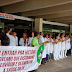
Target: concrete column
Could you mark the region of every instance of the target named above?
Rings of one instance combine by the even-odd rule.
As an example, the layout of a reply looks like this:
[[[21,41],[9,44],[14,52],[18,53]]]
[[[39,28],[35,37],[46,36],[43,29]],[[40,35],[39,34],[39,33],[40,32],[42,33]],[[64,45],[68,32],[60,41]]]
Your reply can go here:
[[[70,33],[72,33],[72,25],[70,25]]]
[[[41,18],[36,18],[35,21],[35,31],[38,32],[42,32],[43,26],[43,19]]]

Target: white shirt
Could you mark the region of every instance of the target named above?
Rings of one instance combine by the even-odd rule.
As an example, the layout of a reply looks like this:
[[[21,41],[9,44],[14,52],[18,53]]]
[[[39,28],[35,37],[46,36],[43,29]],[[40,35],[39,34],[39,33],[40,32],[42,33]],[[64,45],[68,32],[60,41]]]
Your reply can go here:
[[[16,35],[14,38],[14,36],[7,33],[6,32],[7,37],[10,39],[10,43],[9,46],[18,46],[18,37]]]
[[[49,44],[48,46],[49,43],[47,43],[45,44],[46,54],[49,54],[49,47],[48,49]],[[46,39],[45,37],[45,41],[48,41],[47,37]]]
[[[28,45],[27,42],[27,38],[26,41],[26,45],[24,42],[24,38],[20,38],[19,43],[20,46],[27,46]]]
[[[54,44],[54,53],[57,52],[58,52],[58,43],[56,44]]]
[[[45,41],[44,37],[40,35],[39,39],[39,43],[41,43],[45,42]]]
[[[46,43],[45,47],[46,49],[46,54],[50,54],[50,43]],[[49,37],[48,39],[46,38],[45,38],[45,41],[50,41]]]
[[[33,37],[29,37],[29,45],[32,46],[32,41]]]
[[[52,41],[50,44],[50,53],[53,53],[53,43],[52,42],[54,42],[52,38],[51,37],[51,41]]]
[[[65,50],[65,41],[63,41],[61,47],[62,45],[62,50]],[[65,40],[65,37],[62,39]]]
[[[67,41],[66,39],[66,50],[69,50],[71,48],[70,41],[70,37]]]
[[[20,46],[24,46],[24,38],[20,38],[19,43]]]
[[[58,42],[58,50],[61,51],[61,48],[62,42]],[[60,37],[57,38],[60,39]]]

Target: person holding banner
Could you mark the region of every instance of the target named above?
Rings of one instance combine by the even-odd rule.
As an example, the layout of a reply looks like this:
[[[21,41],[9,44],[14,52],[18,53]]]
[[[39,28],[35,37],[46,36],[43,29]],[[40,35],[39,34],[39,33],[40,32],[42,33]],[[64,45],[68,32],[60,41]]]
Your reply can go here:
[[[42,44],[38,42],[39,36],[41,34],[37,33],[36,34],[36,38],[35,36],[32,40],[32,47],[38,46]]]
[[[36,38],[35,36],[32,40],[32,47],[38,46],[42,44],[38,42],[39,36],[41,34],[37,33],[36,34]],[[33,70],[32,72],[37,72],[37,70]]]
[[[16,32],[13,32],[12,31],[12,27],[6,34],[7,36],[10,40],[9,46],[18,46],[18,37],[15,35],[17,35]],[[12,34],[12,35],[9,34],[12,32]]]
[[[25,33],[23,33],[23,37],[21,39],[20,37],[19,44],[21,46],[28,46],[28,41],[27,34]]]
[[[43,32],[40,32],[39,43],[44,44],[49,43],[49,41],[45,41],[45,38],[43,36]],[[43,60],[42,58],[42,64],[45,64],[46,62],[46,47],[43,52],[43,57],[42,55]]]

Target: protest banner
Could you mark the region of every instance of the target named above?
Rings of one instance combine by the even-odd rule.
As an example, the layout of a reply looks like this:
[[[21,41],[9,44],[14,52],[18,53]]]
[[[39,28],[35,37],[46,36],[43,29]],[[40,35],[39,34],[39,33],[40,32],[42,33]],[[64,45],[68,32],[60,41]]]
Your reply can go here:
[[[38,68],[40,64],[42,59],[42,55],[44,50],[44,45],[40,45],[42,46],[34,47],[30,47],[16,46],[1,46],[0,49],[0,72],[26,72],[37,69]]]

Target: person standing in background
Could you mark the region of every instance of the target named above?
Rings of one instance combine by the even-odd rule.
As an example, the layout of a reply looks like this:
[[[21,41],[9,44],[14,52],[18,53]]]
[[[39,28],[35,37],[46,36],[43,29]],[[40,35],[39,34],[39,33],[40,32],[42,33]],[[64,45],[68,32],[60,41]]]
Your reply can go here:
[[[45,42],[43,35],[43,32],[40,32],[39,41],[39,43],[41,43]]]
[[[62,59],[65,58],[65,46],[66,48],[65,43],[66,41],[65,34],[64,32],[62,35],[62,47],[61,45],[62,49],[61,53]]]
[[[57,34],[57,39],[59,43],[58,44],[58,56],[60,60],[61,58],[61,46],[62,40],[60,36],[60,33]]]
[[[29,46],[32,46],[32,40],[34,37],[34,33],[33,31],[30,38],[29,36]]]
[[[54,49],[53,53],[54,57],[54,60],[59,60],[58,55],[58,42],[57,37],[55,37],[54,42]]]
[[[39,43],[43,44],[41,43],[45,44],[49,42],[44,40],[46,39],[43,37],[43,32],[40,32],[39,41]],[[42,64],[45,64],[46,62],[46,49],[44,49],[42,59]]]
[[[49,42],[50,40],[49,47],[48,45],[49,49],[48,60],[48,61],[52,61],[51,56],[52,58],[52,53],[53,47],[51,46],[52,42],[52,35],[50,33],[48,40]]]
[[[54,39],[53,41],[51,33],[49,37],[50,39],[50,53],[51,57],[50,61],[53,61],[53,57],[52,59],[53,53],[53,45]]]
[[[12,27],[6,34],[7,36],[10,40],[9,46],[18,46],[18,37],[15,35],[17,35],[16,32],[13,32],[12,31]],[[9,34],[12,32],[12,34],[12,35]]]
[[[25,33],[23,33],[23,37],[21,39],[20,37],[19,44],[21,46],[28,46],[28,41],[27,34]]]
[[[49,53],[50,43],[48,36],[48,34],[46,34],[45,41],[47,41],[49,42],[45,44],[46,54],[46,62],[48,62],[48,57]]]

